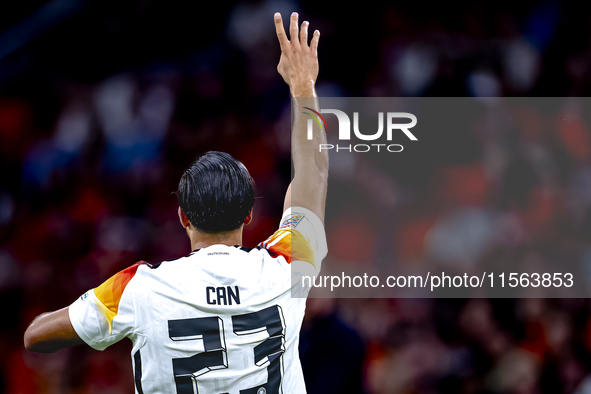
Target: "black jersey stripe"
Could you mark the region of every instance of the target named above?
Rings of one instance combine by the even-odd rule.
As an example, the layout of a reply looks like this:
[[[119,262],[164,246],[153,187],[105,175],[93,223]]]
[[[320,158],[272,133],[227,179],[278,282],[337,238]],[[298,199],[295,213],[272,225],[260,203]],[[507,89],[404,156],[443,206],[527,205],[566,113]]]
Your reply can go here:
[[[142,381],[141,383],[142,375],[142,366],[140,350],[138,350],[134,355],[134,365],[135,363],[134,371],[134,375],[136,390],[138,394],[143,394]]]

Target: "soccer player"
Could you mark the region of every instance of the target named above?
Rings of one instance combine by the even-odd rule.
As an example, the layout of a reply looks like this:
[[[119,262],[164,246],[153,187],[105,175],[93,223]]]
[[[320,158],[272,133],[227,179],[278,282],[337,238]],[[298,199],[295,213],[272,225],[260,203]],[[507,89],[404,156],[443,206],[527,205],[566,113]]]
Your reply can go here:
[[[298,14],[291,14],[289,41],[284,30],[281,14],[275,14],[276,33],[282,50],[278,70],[290,88],[294,113],[292,152],[295,174],[285,197],[283,216],[278,230],[269,238],[252,249],[241,247],[243,226],[251,221],[253,202],[253,181],[244,165],[228,154],[210,151],[199,158],[184,172],[178,187],[179,218],[190,240],[192,253],[184,257],[152,265],[141,261],[116,274],[98,287],[87,292],[66,308],[37,317],[26,330],[24,340],[27,350],[49,354],[66,347],[85,343],[100,351],[127,336],[133,341],[132,355],[136,393],[264,394],[285,393],[306,393],[298,353],[299,333],[305,309],[305,298],[292,297],[291,290],[301,282],[292,281],[292,271],[317,273],[327,252],[323,223],[327,184],[328,156],[317,148],[326,138],[323,130],[314,126],[312,139],[308,139],[303,107],[317,108],[315,85],[318,72],[317,49],[320,33],[315,31],[308,46],[308,22],[304,22],[298,32]]]

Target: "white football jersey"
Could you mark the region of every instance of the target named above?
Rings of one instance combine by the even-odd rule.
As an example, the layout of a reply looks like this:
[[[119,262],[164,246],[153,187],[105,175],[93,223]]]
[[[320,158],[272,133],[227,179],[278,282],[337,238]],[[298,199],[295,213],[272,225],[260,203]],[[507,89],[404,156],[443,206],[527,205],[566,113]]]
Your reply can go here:
[[[102,350],[125,337],[133,341],[132,356],[136,393],[221,394],[294,394],[306,392],[298,353],[299,334],[305,310],[305,298],[292,297],[291,286],[300,286],[301,281],[292,281],[292,266],[313,275],[319,272],[321,262],[327,252],[325,232],[320,219],[308,209],[293,207],[285,211],[279,229],[268,239],[252,249],[237,246],[215,245],[194,251],[188,256],[154,265],[140,262],[116,274],[100,286],[85,293],[69,307],[69,316],[75,331],[93,349]]]

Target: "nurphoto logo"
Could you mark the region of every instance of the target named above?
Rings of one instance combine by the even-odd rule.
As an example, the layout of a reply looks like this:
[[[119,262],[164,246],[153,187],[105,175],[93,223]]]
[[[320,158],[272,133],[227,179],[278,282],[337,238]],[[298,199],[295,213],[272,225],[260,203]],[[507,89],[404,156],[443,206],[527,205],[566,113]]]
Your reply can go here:
[[[394,131],[402,131],[411,141],[417,141],[416,137],[409,129],[413,128],[417,123],[417,119],[415,115],[405,112],[387,112],[384,117],[384,112],[378,112],[378,131],[372,134],[365,134],[360,131],[359,124],[359,112],[353,112],[353,132],[356,138],[363,141],[375,141],[381,138],[384,132],[384,118],[386,118],[386,141],[392,141]],[[308,140],[313,140],[313,120],[328,133],[328,126],[322,114],[332,114],[337,117],[338,125],[338,137],[340,141],[344,141],[351,140],[351,122],[349,116],[343,111],[335,109],[323,109],[319,112],[309,107],[303,107],[311,112],[302,112],[312,118],[307,121],[307,136]],[[368,152],[374,148],[378,153],[382,147],[389,152],[401,152],[404,147],[400,144],[371,143],[373,144],[348,144],[350,145],[319,144],[319,151],[335,149],[337,152],[341,150],[360,152]],[[409,119],[410,123],[395,123],[394,119]]]

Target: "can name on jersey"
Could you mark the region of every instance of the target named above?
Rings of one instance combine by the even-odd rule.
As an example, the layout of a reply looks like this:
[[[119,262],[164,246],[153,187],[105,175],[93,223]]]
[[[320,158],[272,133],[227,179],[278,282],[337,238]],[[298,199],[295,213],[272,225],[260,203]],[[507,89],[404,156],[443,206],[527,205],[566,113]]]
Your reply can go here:
[[[299,222],[303,219],[303,215],[299,214],[291,216],[285,220],[284,221],[281,226],[280,229],[289,228],[295,228]]]
[[[240,304],[240,295],[238,286],[234,286],[234,289],[230,286],[222,287],[216,287],[208,286],[206,289],[206,298],[207,304],[214,305],[232,305],[233,300],[236,304]]]

